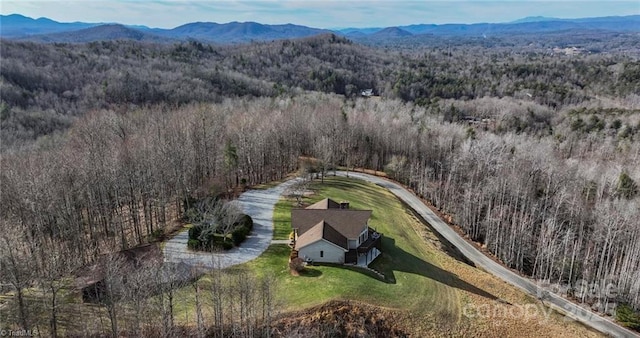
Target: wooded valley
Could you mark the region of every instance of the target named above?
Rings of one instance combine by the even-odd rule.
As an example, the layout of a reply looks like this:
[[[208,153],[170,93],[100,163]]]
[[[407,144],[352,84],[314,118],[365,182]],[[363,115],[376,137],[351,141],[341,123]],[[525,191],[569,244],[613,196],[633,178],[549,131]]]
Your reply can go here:
[[[2,41],[1,79],[0,282],[21,292],[37,282],[45,286],[108,253],[142,244],[165,233],[182,214],[185,199],[231,192],[238,187],[279,180],[299,169],[299,156],[313,156],[322,163],[321,170],[338,166],[382,170],[429,201],[506,266],[534,279],[575,286],[577,281],[616,284],[616,300],[574,290],[576,301],[603,305],[612,300],[640,308],[640,59],[622,52],[567,55],[552,54],[546,49],[520,51],[503,47],[498,50],[478,46],[426,47],[410,52],[363,46],[332,34],[310,38],[231,46],[204,45],[197,42],[163,45],[129,42],[100,42],[84,44],[42,44]],[[27,301],[19,299],[10,320],[26,324],[30,317]],[[360,90],[373,88],[376,97],[360,98]]]

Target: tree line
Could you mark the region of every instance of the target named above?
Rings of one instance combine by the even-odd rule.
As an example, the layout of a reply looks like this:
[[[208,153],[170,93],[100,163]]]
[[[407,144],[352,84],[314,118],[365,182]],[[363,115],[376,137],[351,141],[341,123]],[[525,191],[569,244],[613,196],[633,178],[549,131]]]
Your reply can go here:
[[[245,99],[230,99],[218,104],[194,104],[178,108],[153,107],[122,113],[103,111],[86,114],[63,136],[43,141],[30,148],[2,155],[1,202],[2,224],[5,244],[2,251],[2,280],[20,291],[28,288],[36,278],[26,270],[44,274],[31,262],[48,261],[63,252],[74,253],[75,260],[63,263],[67,272],[94,261],[103,253],[124,249],[143,243],[183,214],[185,198],[232,190],[239,185],[279,180],[297,168],[299,155],[316,157],[326,166],[366,167],[385,171],[436,206],[475,241],[508,266],[536,279],[574,285],[581,279],[589,283],[613,282],[620,292],[614,301],[625,302],[636,308],[640,307],[640,238],[638,196],[640,149],[639,142],[603,134],[584,135],[561,123],[552,126],[567,137],[512,131],[497,132],[483,126],[448,121],[437,110],[391,100],[361,99],[351,101],[335,95],[307,94],[289,97]],[[605,304],[609,300],[576,290],[580,301]],[[501,112],[509,101],[492,101],[494,110]],[[484,100],[478,107],[491,105]]]

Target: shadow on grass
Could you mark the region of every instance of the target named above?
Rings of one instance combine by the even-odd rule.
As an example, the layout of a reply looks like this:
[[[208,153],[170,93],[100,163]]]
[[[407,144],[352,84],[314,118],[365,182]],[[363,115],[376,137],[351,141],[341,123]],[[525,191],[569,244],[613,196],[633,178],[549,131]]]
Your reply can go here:
[[[383,279],[372,271],[356,266],[322,263],[317,265],[330,266],[357,272],[389,284],[396,284],[395,272],[404,272],[419,275],[449,286],[455,288],[469,292],[491,300],[498,300],[499,298],[461,279],[455,274],[434,265],[396,246],[394,238],[383,237],[382,242],[382,254],[369,266],[384,275]]]
[[[491,300],[497,300],[497,297],[461,279],[455,274],[434,265],[410,253],[395,245],[395,239],[388,237],[383,237],[382,242],[382,249],[383,255],[373,262],[372,267],[382,273],[386,278],[389,283],[396,283],[395,271],[420,275],[457,289],[463,290]]]
[[[298,274],[302,277],[318,277],[322,275],[322,271],[319,270],[306,267],[306,268]]]

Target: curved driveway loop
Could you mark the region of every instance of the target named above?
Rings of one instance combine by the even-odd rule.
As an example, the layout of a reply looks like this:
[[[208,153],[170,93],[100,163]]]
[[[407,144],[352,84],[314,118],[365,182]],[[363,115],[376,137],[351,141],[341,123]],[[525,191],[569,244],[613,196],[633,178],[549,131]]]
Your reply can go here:
[[[165,261],[178,263],[183,262],[189,265],[204,268],[224,268],[249,261],[261,255],[271,243],[273,232],[273,213],[275,205],[286,188],[292,185],[297,180],[290,180],[275,187],[264,190],[253,190],[243,193],[238,200],[241,204],[244,212],[252,217],[254,222],[254,231],[240,247],[221,253],[214,253],[194,252],[187,249],[188,231],[183,231],[167,242],[163,250]],[[457,248],[462,254],[476,265],[507,282],[536,297],[543,292],[534,282],[515,273],[490,259],[461,237],[429,208],[415,195],[396,183],[368,174],[349,172],[348,176],[376,184],[387,189],[403,201],[413,209],[442,236]],[[599,331],[615,337],[640,337],[639,335],[615,323],[561,297],[551,293],[545,294],[544,304],[564,313],[568,317],[579,321]],[[338,172],[338,176],[347,176],[347,172]]]
[[[187,249],[188,230],[184,230],[166,242],[163,251],[165,262],[182,263],[192,266],[206,269],[219,268],[225,268],[252,260],[261,255],[270,244],[273,236],[273,213],[275,205],[284,191],[298,179],[293,179],[266,190],[251,190],[241,194],[238,200],[244,213],[252,217],[254,224],[252,232],[240,246],[224,252],[218,253],[198,252]]]
[[[536,296],[545,293],[544,304],[563,313],[568,317],[579,321],[586,325],[606,334],[617,337],[640,337],[637,333],[631,331],[606,318],[599,316],[591,311],[552,293],[546,293],[530,280],[519,275],[490,259],[461,237],[447,224],[430,209],[415,195],[396,183],[371,175],[360,173],[349,172],[348,176],[376,184],[387,189],[403,201],[413,209],[442,236],[457,248],[467,258],[472,261],[475,265],[530,294]],[[346,176],[347,172],[338,172],[338,176]]]

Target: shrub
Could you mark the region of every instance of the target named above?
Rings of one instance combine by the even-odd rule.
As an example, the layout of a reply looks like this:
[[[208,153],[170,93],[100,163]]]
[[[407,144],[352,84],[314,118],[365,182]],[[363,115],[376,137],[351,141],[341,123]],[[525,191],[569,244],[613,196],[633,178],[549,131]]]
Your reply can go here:
[[[233,242],[225,239],[224,237],[215,235],[211,234],[213,235],[208,236],[207,240],[206,241],[206,245],[202,245],[207,251],[226,250],[232,249],[234,246]]]
[[[253,228],[253,221],[251,217],[249,215],[243,214],[239,219],[234,225],[234,228],[239,227],[244,227],[250,230],[254,229]]]
[[[221,247],[221,243],[224,239],[223,237],[214,235],[215,234],[210,234],[200,242],[204,243],[203,244],[203,247],[210,251],[216,248],[220,248]]]
[[[196,250],[202,249],[201,248],[201,243],[199,240],[193,239],[189,239],[187,243],[189,249]]]
[[[305,267],[305,263],[303,259],[299,257],[292,259],[289,264],[290,269],[294,270],[298,272],[299,272],[303,271]]]
[[[222,249],[225,250],[229,250],[233,248],[233,244],[231,242],[227,241],[223,241],[221,242],[222,244]]]
[[[636,330],[640,330],[640,313],[635,311],[628,305],[622,304],[617,307],[616,312],[616,319],[623,325],[629,328]]]
[[[195,240],[199,240],[200,235],[202,234],[202,230],[203,230],[201,225],[195,225],[191,228],[190,228],[188,233],[190,241],[191,239]]]
[[[233,243],[237,246],[241,244],[246,238],[247,236],[250,232],[250,230],[243,226],[241,226],[233,231],[232,233],[232,237]]]

